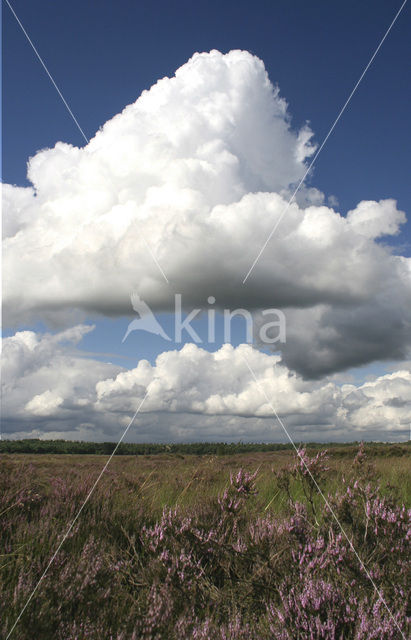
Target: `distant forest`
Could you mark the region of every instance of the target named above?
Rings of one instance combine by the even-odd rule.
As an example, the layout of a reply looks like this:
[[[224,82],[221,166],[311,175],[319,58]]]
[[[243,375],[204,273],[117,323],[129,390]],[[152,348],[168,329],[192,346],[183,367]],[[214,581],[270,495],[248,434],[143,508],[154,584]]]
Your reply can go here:
[[[144,443],[121,443],[116,451],[116,455],[190,454],[199,455],[230,455],[239,453],[260,452],[273,452],[294,449],[290,443],[283,444],[277,443],[251,443],[200,442],[196,443],[174,443],[170,444]],[[0,453],[49,454],[75,454],[98,455],[111,455],[117,444],[113,442],[90,442],[58,440],[22,439],[24,440],[0,440]],[[411,452],[410,441],[402,444],[386,443],[365,443],[365,449],[368,455],[405,455]],[[351,455],[358,446],[360,442],[342,443],[296,443],[296,446],[305,446],[308,450],[317,449],[332,449],[333,455],[340,456]]]

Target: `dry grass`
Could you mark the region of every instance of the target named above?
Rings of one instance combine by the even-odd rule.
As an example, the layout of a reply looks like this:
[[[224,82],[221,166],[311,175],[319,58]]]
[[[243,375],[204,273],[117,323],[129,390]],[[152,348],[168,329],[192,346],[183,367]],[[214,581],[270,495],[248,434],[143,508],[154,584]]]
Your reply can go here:
[[[281,490],[276,472],[296,461],[291,451],[243,453],[228,456],[167,454],[114,457],[19,623],[15,637],[24,640],[100,640],[113,639],[191,640],[193,628],[209,622],[215,630],[195,636],[202,640],[221,640],[220,624],[239,629],[226,636],[236,640],[285,637],[270,634],[268,606],[286,608],[290,583],[307,590],[312,585],[311,555],[301,564],[298,560],[304,548],[319,549],[317,561],[323,566],[322,545],[328,540],[331,561],[326,572],[321,569],[320,581],[328,580],[337,590],[342,604],[355,595],[352,625],[361,614],[367,625],[374,625],[374,593],[345,544],[338,542],[338,556],[344,558],[343,575],[335,569],[334,546],[340,531],[318,497],[306,493],[309,504],[304,531],[299,524],[294,535],[293,517],[301,520],[300,502],[305,501],[302,479],[289,472],[290,484]],[[0,459],[0,534],[3,544],[0,566],[0,599],[3,605],[0,632],[5,638],[107,460],[103,455],[1,454]],[[401,545],[405,514],[397,502],[410,503],[410,476],[409,453],[382,449],[369,457],[382,489],[375,494],[359,487],[356,498],[337,507],[339,516],[362,556],[383,583],[397,616],[403,616],[405,588],[398,582],[405,579],[406,556]],[[358,466],[353,469],[354,453],[333,449],[328,463],[329,469],[322,478],[324,492],[335,499],[339,491],[347,491],[342,478],[350,475],[351,487],[358,476]],[[311,611],[305,611],[306,594],[302,592],[295,595],[300,604],[289,611],[292,637],[329,637],[298,635],[296,629],[314,616]],[[245,470],[243,479],[257,470],[256,492],[247,490],[246,499],[229,480],[241,468]],[[374,525],[369,527],[363,503],[364,498],[375,512]],[[394,486],[397,496],[381,501],[381,493],[388,492],[388,485]],[[396,516],[394,524],[378,515],[386,508]],[[341,615],[334,612],[328,622],[338,626]],[[398,551],[387,554],[387,539]],[[344,635],[337,637],[364,639],[369,636]],[[164,506],[179,508],[162,515]],[[389,623],[383,616],[377,629]],[[321,593],[331,587],[321,582]],[[151,619],[160,631],[153,633]],[[392,640],[396,635],[384,635],[384,640]],[[185,624],[185,633],[174,625]],[[358,585],[353,596],[352,580]],[[241,506],[233,506],[240,496]]]
[[[285,496],[278,490],[274,472],[291,463],[294,457],[293,451],[237,454],[228,456],[165,454],[141,456],[124,456],[114,457],[101,481],[102,489],[114,479],[118,485],[118,498],[121,503],[125,500],[137,500],[154,513],[158,513],[166,506],[197,506],[199,499],[203,502],[216,497],[229,482],[230,473],[242,468],[252,471],[259,470],[257,482],[258,493],[250,503],[250,507],[260,512],[270,509],[275,512],[281,512]],[[4,465],[24,478],[25,468],[31,470],[30,477],[36,476],[38,484],[46,488],[52,478],[61,477],[67,480],[82,477],[96,478],[107,460],[107,456],[89,455],[42,455],[30,454],[6,455],[0,456]],[[400,501],[411,507],[411,474],[410,455],[376,456],[371,461],[381,482],[383,492],[387,484],[396,487]],[[329,463],[330,471],[326,491],[333,493],[340,485],[342,477],[350,471],[354,457],[331,452]],[[296,493],[295,497],[303,498]]]

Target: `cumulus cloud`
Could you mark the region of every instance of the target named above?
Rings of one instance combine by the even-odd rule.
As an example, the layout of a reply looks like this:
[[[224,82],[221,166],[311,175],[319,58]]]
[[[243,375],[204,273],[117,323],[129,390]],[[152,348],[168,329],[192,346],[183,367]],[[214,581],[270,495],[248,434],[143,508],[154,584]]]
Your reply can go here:
[[[404,213],[397,210],[393,200],[386,200],[381,202],[379,207],[374,206],[377,203],[370,201],[362,201],[354,210],[350,210],[347,214],[347,220],[355,231],[369,238],[377,238],[386,235],[395,235],[399,233],[401,224],[405,223],[405,217]]]
[[[80,325],[56,334],[40,334],[33,331],[23,331],[3,340],[2,357],[2,427],[4,433],[26,431],[29,426],[42,432],[55,429],[63,433],[70,426],[79,425],[88,421],[87,417],[94,400],[96,383],[106,376],[115,375],[120,371],[120,367],[86,358],[76,346],[85,334],[93,330],[93,326]]]
[[[287,321],[287,342],[281,346],[283,362],[290,368],[309,378],[318,378],[331,373],[377,361],[404,360],[409,357],[411,342],[411,289],[408,285],[410,274],[408,262],[398,263],[398,275],[389,277],[384,273],[385,282],[379,291],[369,298],[349,306],[340,305],[320,304],[308,309],[287,308],[283,310]],[[259,314],[255,314],[254,325],[257,337],[260,325],[266,320]],[[271,335],[269,329],[266,334]]]
[[[251,193],[277,192],[300,179],[305,169],[304,160],[312,151],[309,141],[312,134],[306,126],[298,133],[291,131],[286,103],[269,81],[262,62],[246,52],[234,51],[226,56],[214,51],[209,54],[197,54],[171,78],[164,78],[105,125],[84,149],[61,143],[37,153],[28,164],[28,177],[35,187],[26,189],[7,187],[5,191],[5,272],[8,283],[5,288],[5,309],[11,321],[19,321],[28,312],[71,307],[110,313],[129,313],[129,292],[135,287],[152,303],[169,305],[170,294],[147,248],[147,243],[176,285],[183,285],[186,268],[193,267],[197,273],[205,266],[208,271],[208,289],[212,288],[210,257],[215,254],[220,258],[226,232],[220,237],[220,218],[226,212],[218,207],[237,203],[241,208],[230,215],[244,218],[239,227],[249,226],[252,217],[272,215],[270,209],[281,206],[281,198],[271,206],[258,198],[253,205]],[[209,241],[193,264],[193,259],[208,236]],[[236,258],[239,248],[233,247],[231,260]],[[235,274],[241,276],[241,264]],[[249,202],[241,203],[248,194]]]
[[[39,317],[49,322],[71,323],[75,313],[117,315],[132,314],[128,295],[135,290],[155,311],[173,310],[174,293],[182,294],[184,307],[205,306],[208,295],[214,295],[220,308],[245,307],[256,312],[265,306],[289,310],[289,338],[283,352],[285,362],[303,375],[315,377],[368,361],[386,358],[405,358],[410,349],[411,287],[411,260],[393,254],[377,240],[398,233],[406,218],[392,199],[362,202],[345,216],[324,203],[323,193],[305,186],[288,210],[246,284],[241,282],[286,205],[293,186],[301,180],[314,147],[309,127],[293,131],[286,103],[269,80],[262,61],[245,51],[233,51],[225,55],[215,51],[195,55],[170,78],[164,78],[101,128],[87,146],[82,149],[60,142],[52,149],[41,150],[29,161],[28,174],[32,188],[4,186],[4,314],[6,323],[14,325]],[[383,323],[391,334],[388,340],[382,337]],[[165,281],[157,264],[165,270],[169,283]],[[303,318],[307,325],[300,333]]]
[[[4,340],[3,363],[4,430],[6,434],[93,439],[118,438],[144,397],[148,394],[133,430],[133,439],[150,440],[258,439],[271,440],[284,435],[274,416],[272,406],[283,420],[293,437],[332,439],[337,436],[344,439],[367,438],[403,438],[411,419],[411,372],[406,370],[397,371],[359,385],[348,384],[338,385],[332,379],[309,381],[289,371],[278,356],[263,353],[246,344],[236,348],[226,344],[213,353],[189,343],[178,351],[173,350],[160,354],[153,365],[143,359],[131,370],[83,357],[76,344],[91,327],[79,326],[54,335],[20,332]]]
[[[207,415],[223,415],[273,418],[273,407],[278,415],[293,424],[312,426],[326,425],[326,429],[345,427],[349,429],[383,429],[388,432],[405,430],[411,418],[411,373],[405,370],[395,372],[358,386],[350,385],[339,386],[330,381],[315,382],[306,380],[289,370],[281,361],[279,356],[261,353],[249,345],[241,345],[236,348],[226,344],[213,354],[193,344],[187,344],[179,351],[164,352],[158,357],[154,366],[142,360],[135,369],[118,374],[115,378],[102,381],[96,385],[97,398],[96,409],[123,409],[135,410],[145,393],[149,392],[145,405],[145,411],[162,411],[170,413],[197,413]]]

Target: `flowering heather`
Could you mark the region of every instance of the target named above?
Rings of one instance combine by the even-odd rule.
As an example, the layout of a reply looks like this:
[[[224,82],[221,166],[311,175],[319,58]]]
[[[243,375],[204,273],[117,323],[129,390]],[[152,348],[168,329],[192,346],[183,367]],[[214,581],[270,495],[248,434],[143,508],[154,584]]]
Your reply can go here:
[[[216,491],[216,460],[203,460],[185,483],[176,472],[176,457],[162,486],[161,470],[153,467],[144,475],[137,472],[139,462],[132,458],[126,465],[112,464],[52,564],[11,637],[21,640],[398,640],[408,637],[411,629],[409,548],[411,537],[411,513],[397,496],[401,487],[387,484],[361,448],[349,467],[338,473],[335,463],[324,450],[311,457],[305,448],[279,470],[238,468],[224,471]],[[2,546],[0,565],[1,636],[5,638],[97,476],[95,462],[72,466],[60,463],[56,474],[51,459],[48,473],[39,474],[35,465],[6,456],[0,469],[0,523]],[[317,493],[319,486],[334,513]],[[365,566],[352,552],[351,542]]]

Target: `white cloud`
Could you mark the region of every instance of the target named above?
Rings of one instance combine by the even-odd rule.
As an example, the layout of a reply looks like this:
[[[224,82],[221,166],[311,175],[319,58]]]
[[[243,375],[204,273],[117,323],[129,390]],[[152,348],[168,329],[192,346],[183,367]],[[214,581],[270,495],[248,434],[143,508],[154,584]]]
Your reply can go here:
[[[244,345],[234,348],[230,345],[223,345],[218,351],[211,353],[192,344],[184,346],[181,350],[161,353],[154,366],[143,360],[135,369],[118,374],[116,378],[102,381],[97,384],[97,410],[134,410],[148,389],[149,394],[145,404],[145,411],[162,411],[170,413],[195,413],[209,415],[223,415],[273,418],[273,406],[280,417],[291,420],[291,424],[322,425],[344,427],[350,430],[373,428],[389,432],[404,429],[411,420],[411,372],[404,370],[389,374],[358,386],[350,385],[339,386],[330,381],[324,380],[320,382],[308,381],[289,371],[278,356],[261,353],[249,345]],[[250,366],[256,379],[250,374]]]
[[[239,202],[245,195],[262,191],[277,192],[298,180],[304,172],[303,160],[312,150],[309,141],[311,134],[306,126],[299,134],[291,131],[285,102],[269,82],[263,63],[246,52],[234,51],[226,56],[214,51],[209,54],[197,54],[170,79],[164,78],[102,128],[83,150],[61,143],[37,153],[29,162],[28,175],[35,190],[7,187],[5,193],[5,273],[10,276],[5,291],[5,307],[11,321],[20,321],[26,312],[72,307],[116,313],[129,312],[128,295],[137,284],[152,303],[156,298],[168,305],[168,290],[158,290],[163,280],[144,244],[145,239],[177,284],[207,234],[211,233],[210,241],[196,262],[197,267],[226,240],[219,237],[219,211],[214,207]],[[245,214],[248,218],[260,211],[259,199]],[[176,261],[176,250],[187,255]]]
[[[373,201],[363,201],[353,210],[347,212],[347,220],[355,230],[369,238],[377,238],[386,235],[395,235],[399,233],[400,227],[406,220],[404,213],[396,209],[396,201],[389,199],[381,202],[379,206]]]
[[[68,425],[77,425],[83,422],[94,401],[96,383],[104,377],[116,374],[120,371],[120,367],[85,358],[75,345],[80,341],[85,334],[93,330],[93,326],[80,325],[56,334],[39,334],[32,331],[17,332],[14,336],[3,339],[2,358],[2,426],[4,433],[25,431],[29,425],[42,431],[48,431],[57,425],[59,430],[64,432]]]
[[[143,359],[134,370],[121,373],[114,379],[97,383],[97,409],[116,406],[133,408],[148,388],[149,393],[145,409],[173,412],[189,412],[216,415],[272,416],[272,408],[262,395],[260,386],[272,401],[281,415],[294,414],[310,415],[328,401],[334,392],[333,388],[303,381],[280,364],[279,356],[263,354],[248,345],[241,345],[235,348],[227,344],[214,353],[200,348],[193,344],[187,344],[181,350],[164,352],[157,357],[155,367]],[[247,361],[255,373],[259,382],[255,382],[248,367]]]
[[[288,309],[289,338],[283,352],[287,366],[312,377],[382,358],[406,358],[410,348],[411,298],[411,259],[392,255],[389,249],[375,241],[382,236],[397,234],[405,218],[392,199],[362,202],[345,217],[324,203],[323,193],[305,187],[288,210],[245,286],[242,280],[285,207],[292,188],[306,172],[306,159],[313,151],[309,127],[293,132],[286,104],[268,78],[262,62],[245,51],[233,51],[226,55],[213,51],[207,54],[196,54],[170,78],[164,78],[105,125],[83,150],[60,142],[52,149],[40,150],[29,162],[28,176],[34,188],[5,187],[4,312],[6,323],[17,325],[35,318],[69,324],[79,311],[84,315],[100,313],[108,315],[132,314],[128,294],[136,290],[153,310],[171,310],[175,292],[182,294],[186,308],[205,306],[208,295],[214,295],[220,308],[246,307],[251,310],[274,307]],[[171,282],[167,285],[150,254],[151,249]],[[303,332],[295,329],[305,323]]]
[[[347,411],[347,416],[351,422],[361,428],[379,427],[385,423],[387,431],[394,429],[400,424],[411,429],[411,370],[402,370],[379,377],[373,381],[367,382],[358,387],[347,385],[343,385],[344,403],[343,411]]]
[[[388,439],[405,438],[411,419],[411,371],[403,369],[358,385],[349,384],[337,385],[333,380],[309,381],[288,370],[278,356],[261,353],[249,345],[241,345],[236,348],[226,344],[213,354],[190,343],[180,350],[164,352],[158,356],[154,365],[144,360],[131,370],[83,357],[81,351],[74,345],[91,327],[80,326],[54,335],[22,332],[4,340],[3,355],[3,429],[5,434],[91,439],[114,439],[119,437],[148,390],[148,395],[132,433],[134,440],[185,440],[222,439],[269,440],[285,436],[273,415],[271,403],[294,438],[344,439],[373,438]],[[252,368],[257,380],[251,375],[248,365]]]
[[[24,409],[29,415],[40,416],[49,416],[54,414],[56,409],[63,404],[63,398],[55,393],[54,391],[47,390],[40,394],[36,395],[29,401]]]

